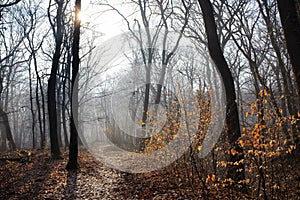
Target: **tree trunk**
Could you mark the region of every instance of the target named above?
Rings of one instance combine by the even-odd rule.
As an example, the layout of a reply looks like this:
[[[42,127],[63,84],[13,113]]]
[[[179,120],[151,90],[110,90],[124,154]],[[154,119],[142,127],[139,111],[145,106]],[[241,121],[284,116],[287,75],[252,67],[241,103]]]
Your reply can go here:
[[[43,132],[41,132],[41,148],[44,149],[46,145],[46,113],[45,98],[42,85],[40,81],[40,89],[41,93],[42,107],[43,123]]]
[[[62,120],[61,111],[62,113],[61,106],[62,102],[61,101],[61,94],[60,96],[61,92],[62,82],[63,81],[59,80],[57,82],[56,98],[57,104],[57,131],[59,147],[62,147],[63,146],[62,141],[61,128],[62,130]]]
[[[51,151],[52,157],[53,159],[57,159],[61,158],[61,154],[59,146],[57,128],[57,121],[56,100],[56,77],[59,66],[59,62],[61,54],[61,48],[63,37],[63,23],[62,19],[63,13],[63,1],[58,1],[57,15],[56,18],[57,22],[57,27],[55,37],[55,44],[56,42],[55,52],[53,58],[51,72],[50,77],[48,81],[48,103],[49,125],[50,133]]]
[[[13,151],[16,150],[16,146],[13,138],[11,130],[8,119],[7,113],[1,108],[0,107],[0,112],[1,124],[2,122],[6,133],[6,137],[9,142],[9,146]]]
[[[36,96],[36,101],[38,113],[39,127],[40,134],[41,138],[40,143],[41,149],[44,149],[45,147],[45,128],[42,127],[45,127],[45,116],[44,99],[44,95],[42,86],[41,79],[39,75],[37,62],[35,54],[35,52],[33,52],[33,57],[35,69],[35,73],[37,78],[36,83],[36,92],[35,90]],[[41,110],[41,105],[39,95],[39,89],[40,89],[42,101],[42,112]],[[43,112],[43,121],[42,118],[42,114]]]
[[[211,56],[215,64],[221,75],[225,88],[227,105],[226,108],[226,120],[227,130],[229,141],[232,146],[237,152],[236,154],[230,154],[230,162],[234,163],[239,161],[243,159],[244,157],[241,147],[237,143],[237,141],[241,135],[239,121],[238,108],[236,102],[236,96],[235,92],[234,81],[231,73],[220,46],[220,41],[219,43],[216,27],[216,25],[213,13],[213,8],[211,2],[208,0],[198,0],[202,11],[203,15],[208,42],[208,48]],[[231,165],[229,167],[228,174],[228,178],[230,178],[237,183],[240,181],[245,179],[244,168],[244,164],[237,165],[239,166]]]
[[[300,50],[300,23],[298,19],[296,4],[294,0],[277,0],[278,7],[280,15],[282,26],[283,28],[287,46],[287,50],[289,54],[292,66],[293,72],[295,76],[297,86],[298,98],[299,100],[298,105],[300,102],[300,58],[299,54]],[[298,133],[295,133],[295,142],[297,146],[297,154],[300,154],[299,147],[300,143],[299,128],[298,126]]]
[[[1,122],[0,125],[0,138],[1,136],[0,141],[1,141],[0,146],[0,150],[1,152],[6,151],[7,147],[6,142],[7,137],[6,136],[5,127]]]
[[[78,169],[78,164],[77,160],[78,156],[78,133],[75,125],[77,124],[78,126],[78,79],[77,75],[78,75],[80,61],[79,56],[80,31],[80,20],[78,16],[80,11],[81,11],[81,0],[76,0],[75,3],[75,21],[73,39],[73,45],[72,52],[73,56],[72,67],[72,81],[71,102],[71,118],[70,137],[69,156],[69,160],[67,166],[67,170],[74,170]]]
[[[271,21],[271,14],[267,0],[263,0],[263,2],[259,2],[261,1],[259,0],[256,1],[258,2],[260,7],[260,11],[266,24],[266,25],[272,46],[276,54],[278,65],[282,75],[284,91],[285,93],[285,98],[281,100],[284,101],[286,100],[289,112],[292,115],[297,116],[298,110],[296,106],[295,107],[295,102],[293,96],[293,90],[291,90],[292,85],[287,70],[285,69],[285,65],[283,60],[282,55],[280,48],[280,46],[277,41],[275,33],[277,32],[274,26]],[[293,130],[295,130],[295,126],[293,124],[292,126]],[[279,85],[280,83],[279,78],[278,81]],[[284,112],[286,112],[285,108],[284,110],[283,108]]]
[[[15,149],[16,151],[16,147],[12,134],[8,119],[7,113],[4,111],[2,106],[2,102],[0,102],[0,117],[1,131],[3,130],[5,132],[5,136],[7,136],[3,138],[4,142],[6,142],[6,138],[8,140],[10,149],[14,151]],[[3,79],[0,75],[0,97],[3,91]],[[6,98],[7,100],[7,97]]]
[[[65,77],[63,81],[62,102],[62,109],[61,107],[62,113],[62,120],[64,136],[65,147],[68,146],[69,146],[68,134],[66,133],[68,132],[67,128],[66,111],[67,111],[66,98],[67,94],[65,93],[67,92],[66,90],[67,82],[69,78],[70,70],[70,66],[69,62],[71,62],[71,59],[67,58],[67,65],[65,67],[65,74],[64,72]],[[68,56],[69,58],[69,55]]]
[[[32,86],[32,82],[31,67],[29,63],[29,80],[30,96],[30,107],[32,119],[32,147],[34,148],[36,147],[36,143],[35,126],[36,122],[35,118],[35,114],[33,104],[33,95]]]
[[[294,0],[277,0],[282,26],[284,31],[284,35],[286,40],[287,48],[291,61],[296,80],[298,93],[299,97],[299,103],[300,101],[300,68],[300,59],[299,55],[300,47],[300,24],[297,17],[297,12],[296,5]]]

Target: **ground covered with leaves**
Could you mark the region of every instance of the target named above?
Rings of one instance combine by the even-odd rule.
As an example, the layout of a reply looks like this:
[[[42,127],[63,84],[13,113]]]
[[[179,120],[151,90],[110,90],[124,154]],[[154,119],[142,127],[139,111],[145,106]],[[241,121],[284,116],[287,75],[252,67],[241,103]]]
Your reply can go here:
[[[59,160],[51,160],[50,155],[48,151],[32,151],[21,154],[20,152],[13,152],[1,154],[0,167],[0,199],[97,199],[251,199],[251,197],[228,188],[221,188],[217,189],[211,188],[201,188],[201,183],[195,179],[192,179],[188,173],[193,173],[182,165],[182,170],[178,167],[170,166],[159,171],[141,174],[133,174],[116,171],[104,165],[95,159],[86,150],[80,150],[79,160],[80,168],[77,172],[74,171],[68,172],[65,168],[67,161],[67,151],[63,155],[63,159]]]

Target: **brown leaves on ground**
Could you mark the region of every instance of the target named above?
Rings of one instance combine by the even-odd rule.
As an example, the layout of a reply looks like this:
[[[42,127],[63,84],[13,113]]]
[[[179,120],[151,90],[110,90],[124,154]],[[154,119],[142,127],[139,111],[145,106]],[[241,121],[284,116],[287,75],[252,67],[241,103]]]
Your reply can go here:
[[[132,174],[120,172],[109,168],[93,158],[88,152],[81,150],[79,157],[80,170],[76,172],[74,171],[70,172],[66,171],[65,167],[67,162],[67,152],[63,156],[64,159],[58,160],[51,160],[49,152],[41,151],[32,152],[31,159],[24,161],[21,160],[11,161],[5,159],[0,159],[0,199],[71,199],[204,199],[203,193],[207,199],[247,199],[247,197],[224,188],[219,190],[209,189],[203,189],[200,182],[195,179],[191,178],[191,170],[188,169],[188,165],[180,167],[173,165],[159,171],[141,174]],[[6,158],[11,157],[13,153],[5,155],[1,155],[1,158]]]

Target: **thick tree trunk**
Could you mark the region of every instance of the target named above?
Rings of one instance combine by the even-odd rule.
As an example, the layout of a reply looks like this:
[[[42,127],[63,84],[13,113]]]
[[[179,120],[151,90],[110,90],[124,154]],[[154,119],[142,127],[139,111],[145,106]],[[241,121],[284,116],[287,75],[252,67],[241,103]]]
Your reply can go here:
[[[67,169],[70,170],[74,170],[78,169],[78,164],[77,160],[78,156],[78,133],[75,125],[77,124],[78,126],[78,79],[77,75],[78,75],[80,61],[79,56],[80,31],[80,29],[81,23],[79,18],[78,17],[79,13],[81,10],[81,0],[76,0],[75,3],[75,24],[73,38],[73,45],[72,52],[73,56],[72,67],[72,75],[71,108],[71,132],[70,139],[69,156],[69,160],[67,165]]]
[[[299,103],[300,101],[300,58],[299,54],[300,50],[300,24],[297,16],[297,12],[296,5],[294,0],[277,0],[282,26],[283,28],[286,41],[287,47],[288,52],[290,56],[291,62],[295,76],[296,80],[299,98]]]
[[[0,107],[0,118],[1,122],[3,125],[6,133],[6,137],[9,142],[9,145],[12,151],[16,150],[16,146],[13,138],[11,130],[8,119],[7,113]]]
[[[15,149],[16,151],[16,145],[13,138],[10,126],[8,119],[7,113],[3,110],[2,103],[1,101],[0,103],[0,123],[1,129],[0,131],[4,131],[5,135],[5,137],[3,137],[4,142],[6,142],[6,138],[8,140],[10,149],[14,151]],[[3,90],[3,79],[0,75],[0,95],[2,94]],[[6,98],[7,100],[7,97]]]
[[[55,65],[57,66],[58,65],[58,61],[56,61],[56,59],[60,59],[56,57],[58,56],[54,56],[52,68],[50,77],[48,83],[48,106],[49,122],[50,136],[51,150],[52,158],[56,159],[59,158],[60,158],[61,153],[59,147],[58,137],[57,128],[57,121],[56,102],[55,97],[56,75],[57,67],[55,67]]]
[[[57,15],[56,18],[57,22],[57,27],[55,37],[55,45],[56,43],[55,52],[53,58],[51,72],[50,77],[48,81],[48,103],[49,125],[50,133],[51,151],[52,157],[53,159],[57,159],[61,158],[61,154],[59,146],[57,128],[57,120],[56,99],[56,82],[57,78],[56,77],[59,66],[59,62],[61,55],[61,48],[63,37],[63,23],[62,19],[63,15],[63,1],[58,1]]]
[[[287,48],[290,58],[292,66],[293,72],[295,76],[297,86],[298,98],[299,100],[298,105],[300,102],[300,58],[299,54],[300,50],[300,23],[298,19],[296,4],[294,0],[277,0],[282,26],[284,31],[284,35],[286,40]],[[297,150],[298,154],[300,154],[299,147],[300,143],[300,139],[299,132],[294,136],[295,138],[295,142],[297,145]],[[299,130],[299,126],[298,129]]]
[[[0,138],[1,136],[0,141],[1,141],[0,145],[0,149],[1,153],[2,151],[6,151],[7,147],[6,143],[6,139],[7,139],[4,125],[1,123],[0,124]]]
[[[236,154],[230,154],[230,162],[234,163],[239,161],[243,159],[244,157],[242,149],[237,143],[237,141],[241,135],[240,130],[238,110],[236,102],[236,96],[235,92],[234,81],[231,73],[220,46],[220,41],[219,43],[216,27],[216,25],[213,13],[213,8],[211,2],[208,0],[198,0],[202,11],[203,15],[208,42],[208,48],[211,56],[215,64],[221,75],[225,88],[227,105],[226,110],[226,120],[227,130],[229,141],[232,146],[237,152]],[[239,166],[231,165],[229,167],[228,174],[228,178],[230,178],[237,183],[240,181],[245,179],[244,168],[244,164],[237,165]]]

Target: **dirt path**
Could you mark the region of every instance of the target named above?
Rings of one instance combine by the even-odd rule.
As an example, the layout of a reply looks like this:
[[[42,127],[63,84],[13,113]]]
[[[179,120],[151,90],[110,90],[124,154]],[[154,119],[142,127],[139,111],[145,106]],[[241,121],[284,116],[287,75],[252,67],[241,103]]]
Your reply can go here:
[[[81,151],[79,159],[80,169],[78,172],[69,172],[65,170],[67,157],[67,153],[63,154],[64,159],[60,160],[51,160],[49,153],[43,152],[34,152],[30,162],[17,161],[16,162],[0,160],[0,199],[40,199],[56,199],[133,199],[196,199],[189,186],[185,187],[182,183],[178,185],[179,175],[173,177],[168,175],[166,171],[162,173],[134,174],[119,172],[104,165],[95,159],[87,151]],[[11,153],[3,156],[12,157]]]
[[[69,172],[65,170],[67,159],[67,152],[65,152],[62,160],[51,160],[48,152],[34,152],[30,161],[9,161],[4,159],[0,159],[0,199],[42,200],[77,199],[96,199],[103,200],[110,199],[114,200],[151,199],[195,199],[199,200],[204,199],[203,194],[205,194],[207,200],[214,199],[255,199],[227,188],[215,187],[208,184],[204,191],[200,181],[196,177],[185,161],[180,161],[160,170],[153,172],[137,174],[121,172],[106,166],[97,160],[87,151],[81,150],[79,156],[80,171],[74,172]],[[1,154],[0,158],[11,158],[17,155],[13,152],[5,154]]]

